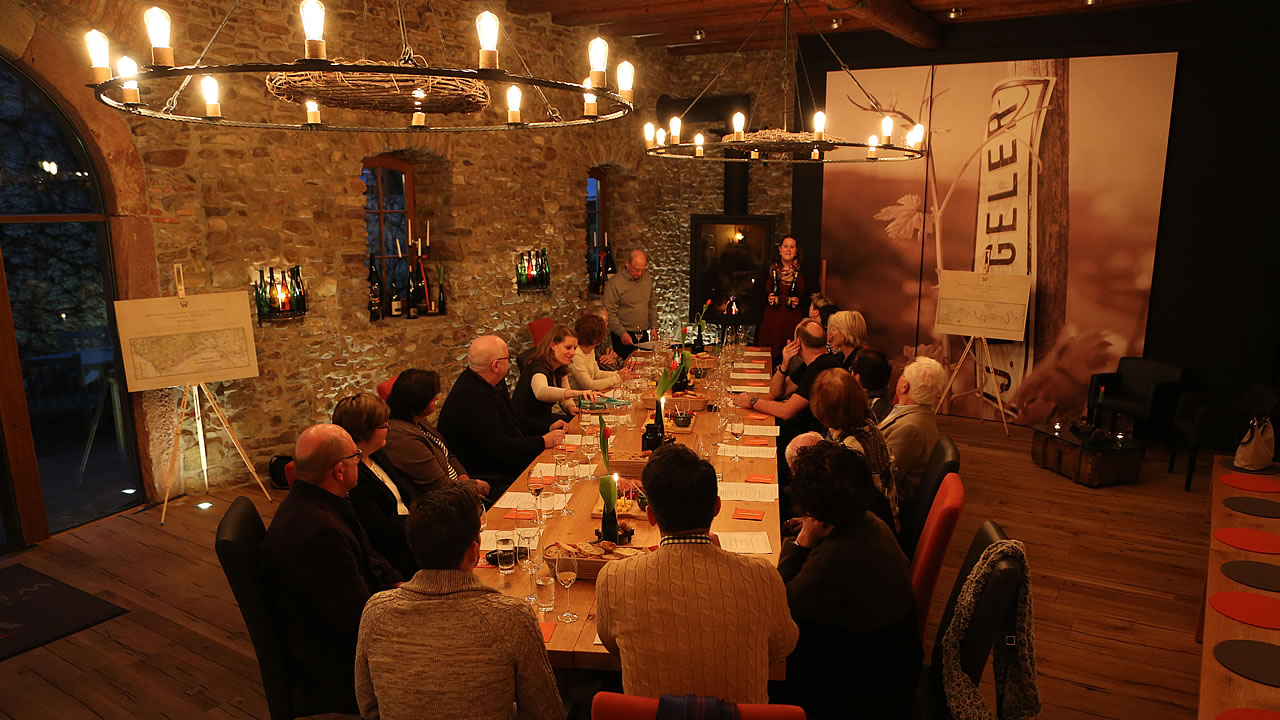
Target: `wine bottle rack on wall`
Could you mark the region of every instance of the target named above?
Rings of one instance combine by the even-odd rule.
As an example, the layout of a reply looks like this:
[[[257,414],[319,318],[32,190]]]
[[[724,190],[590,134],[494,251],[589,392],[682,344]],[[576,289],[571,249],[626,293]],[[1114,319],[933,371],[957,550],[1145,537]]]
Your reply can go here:
[[[545,248],[528,250],[516,253],[514,261],[515,265],[514,276],[517,293],[548,293],[551,285],[551,273],[546,248]]]
[[[254,295],[259,327],[265,321],[278,321],[305,317],[307,313],[309,295],[306,285],[301,276],[300,266],[295,266],[286,272],[282,269],[277,279],[274,267],[268,268],[268,272],[258,269],[259,281],[254,283]]]

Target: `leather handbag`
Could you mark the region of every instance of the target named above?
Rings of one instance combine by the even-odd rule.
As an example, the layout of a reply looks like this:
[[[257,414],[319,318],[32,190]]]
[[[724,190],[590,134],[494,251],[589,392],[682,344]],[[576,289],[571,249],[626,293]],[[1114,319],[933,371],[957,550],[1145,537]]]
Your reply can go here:
[[[1251,420],[1243,438],[1240,442],[1234,458],[1234,463],[1237,468],[1253,471],[1263,470],[1271,464],[1275,449],[1275,441],[1274,432],[1270,419],[1266,417],[1261,417]]]

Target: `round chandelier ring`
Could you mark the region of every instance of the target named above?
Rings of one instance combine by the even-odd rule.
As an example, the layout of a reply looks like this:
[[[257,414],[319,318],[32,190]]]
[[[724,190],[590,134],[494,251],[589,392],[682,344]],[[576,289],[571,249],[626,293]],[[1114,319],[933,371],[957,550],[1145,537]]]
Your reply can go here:
[[[870,145],[864,142],[824,139],[805,143],[796,141],[783,144],[777,141],[755,144],[749,141],[734,141],[706,142],[702,144],[704,155],[695,155],[699,145],[689,142],[651,146],[645,149],[646,155],[663,158],[732,163],[771,162],[795,164],[834,164],[900,162],[920,159],[924,154],[924,149],[892,145]],[[810,154],[815,148],[823,153],[846,148],[869,150],[874,147],[878,154],[874,157],[862,156],[850,158],[795,158],[794,154]],[[736,151],[749,155],[742,157],[730,157],[708,154],[709,150]],[[768,157],[751,158],[748,153],[758,149],[761,155],[769,153]],[[891,156],[879,154],[885,151],[895,153]],[[778,147],[784,144],[790,146],[785,149]]]
[[[163,67],[147,65],[135,75],[127,77],[117,76],[97,84],[88,84],[99,101],[112,108],[144,117],[186,123],[239,128],[305,130],[337,132],[420,133],[427,132],[478,132],[582,126],[615,120],[631,114],[635,108],[634,103],[611,89],[535,77],[510,74],[500,69],[425,67],[413,65],[340,63],[323,60],[300,60],[293,63],[241,63],[224,65]],[[184,115],[153,110],[142,104],[125,103],[108,96],[106,91],[122,89],[125,82],[161,80],[213,75],[265,74],[273,72],[321,72],[455,78],[544,88],[582,94],[589,93],[612,101],[620,107],[609,113],[572,119],[483,125],[363,127],[340,126],[317,123],[290,124],[233,120],[228,118]]]

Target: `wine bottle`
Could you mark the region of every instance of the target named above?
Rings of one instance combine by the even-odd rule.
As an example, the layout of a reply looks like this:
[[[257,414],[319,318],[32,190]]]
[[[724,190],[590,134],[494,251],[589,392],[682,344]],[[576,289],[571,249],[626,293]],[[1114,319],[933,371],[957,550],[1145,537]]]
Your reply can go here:
[[[526,264],[528,275],[527,281],[529,285],[536,288],[538,284],[537,270],[534,251],[530,250],[525,252],[527,259]]]
[[[369,305],[370,323],[381,319],[383,315],[382,300],[382,279],[377,260],[374,254],[370,252],[368,281],[369,285]]]
[[[258,269],[259,276],[258,281],[255,287],[255,300],[259,316],[266,314],[268,310],[268,304],[265,271],[260,268]]]
[[[301,271],[300,266],[295,266],[292,269],[296,294],[295,309],[305,313],[307,309],[307,292],[301,276]]]
[[[409,319],[416,319],[419,315],[419,296],[420,290],[417,271],[418,261],[414,244],[410,243],[410,250],[407,268],[407,282],[404,312],[404,316]]]
[[[522,253],[517,255],[516,264],[516,278],[518,289],[521,290],[525,289],[527,285],[527,274],[524,265],[524,254]]]
[[[279,297],[279,304],[281,312],[288,312],[292,310],[292,294],[287,276],[287,272],[283,267],[280,276],[280,280],[277,289]]]
[[[412,270],[418,273],[419,296],[418,301],[418,313],[420,317],[434,312],[433,304],[431,298],[432,287],[425,273],[422,256],[420,254],[417,264]]]
[[[540,253],[541,287],[546,288],[550,287],[550,271],[546,248],[545,247],[540,250]]]
[[[404,311],[401,290],[396,278],[398,273],[397,268],[393,266],[390,271],[389,276],[389,291],[388,295],[390,314],[391,317],[401,317]]]
[[[444,277],[444,267],[438,262],[436,263],[437,271],[437,282],[436,287],[437,299],[435,304],[436,312],[443,316],[446,312],[445,288]]]
[[[268,296],[268,304],[269,312],[275,313],[281,311],[280,299],[275,277],[274,267],[270,267],[268,274],[268,284],[267,288]]]

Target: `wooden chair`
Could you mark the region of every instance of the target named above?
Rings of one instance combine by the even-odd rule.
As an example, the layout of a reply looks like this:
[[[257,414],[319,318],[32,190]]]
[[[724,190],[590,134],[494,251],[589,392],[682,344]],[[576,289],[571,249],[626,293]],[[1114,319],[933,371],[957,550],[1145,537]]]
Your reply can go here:
[[[959,474],[949,473],[945,477],[933,504],[911,562],[911,578],[917,606],[919,632],[923,641],[933,593],[942,563],[964,504],[964,488]]]
[[[638,697],[609,692],[597,692],[593,698],[591,712],[591,720],[652,720],[656,718],[659,702],[657,698]],[[804,720],[806,716],[802,708],[790,705],[748,704],[740,704],[738,707],[742,720]]]
[[[534,346],[537,346],[546,334],[554,329],[555,325],[555,321],[548,317],[542,317],[528,324]]]
[[[936,495],[946,475],[959,472],[960,458],[958,450],[950,437],[942,434],[936,444],[924,469],[914,504],[910,506],[898,508],[901,525],[900,541],[904,554],[914,558],[916,547],[929,515]]]
[[[215,550],[240,610],[256,653],[271,720],[290,720],[306,713],[296,711],[293,695],[293,670],[283,642],[278,633],[278,625],[258,558],[259,548],[265,536],[265,527],[253,503],[247,497],[238,497],[220,521],[216,531]]]
[[[961,668],[975,684],[979,685],[995,642],[1005,642],[1006,619],[1017,595],[1021,570],[1013,561],[1005,559],[995,565],[977,601],[968,626],[960,642],[959,652]],[[986,521],[977,531],[952,589],[935,638],[930,665],[922,672],[917,694],[920,717],[924,720],[951,719],[943,686],[943,640],[954,616],[959,594],[977,562],[989,546],[1008,537],[995,521]]]

